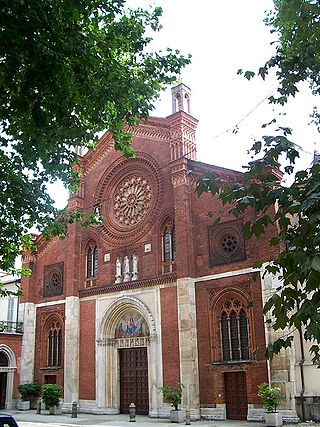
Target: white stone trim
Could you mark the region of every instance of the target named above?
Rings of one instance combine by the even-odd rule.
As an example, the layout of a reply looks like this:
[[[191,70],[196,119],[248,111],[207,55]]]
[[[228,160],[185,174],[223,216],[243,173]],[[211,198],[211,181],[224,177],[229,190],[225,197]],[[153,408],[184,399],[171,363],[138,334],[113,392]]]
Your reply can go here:
[[[28,383],[34,381],[34,373],[35,351],[35,345],[36,315],[36,311],[35,304],[30,302],[20,303],[19,308],[19,321],[23,322],[23,329],[21,355],[20,382],[23,383]]]
[[[35,306],[36,308],[52,306],[62,304],[66,304],[66,300],[58,300],[54,301],[50,301],[48,302],[35,304]]]
[[[117,298],[113,295],[104,296],[97,299],[96,304],[96,344],[96,409],[95,413],[119,413],[120,401],[120,377],[119,354],[117,344],[121,344],[121,348],[135,346],[135,337],[128,340],[114,339],[114,333],[118,320],[127,310],[131,308],[138,311],[145,319],[149,328],[150,336],[142,339],[138,337],[140,346],[147,348],[148,367],[149,397],[149,415],[154,417],[158,416],[159,408],[159,396],[158,389],[162,384],[162,363],[159,370],[159,354],[161,354],[161,341],[159,338],[160,323],[159,308],[160,288],[143,291],[132,291],[138,296],[125,294]],[[146,301],[151,301],[152,312],[148,306],[149,302],[145,303],[142,298]]]
[[[216,404],[215,407],[201,407],[200,410],[201,418],[207,420],[222,421],[226,420],[226,406],[225,402],[220,404]]]
[[[64,360],[64,404],[71,404],[75,401],[79,401],[79,357],[80,335],[80,306],[79,297],[73,296],[66,297],[64,335],[65,339]]]
[[[247,274],[258,273],[262,270],[260,269],[256,269],[251,267],[249,268],[234,270],[210,275],[202,276],[194,278],[195,282],[199,282],[211,280],[216,279],[231,277],[241,275]],[[188,278],[183,278],[185,279],[181,279],[181,280],[185,280]]]
[[[151,311],[149,309],[141,300],[134,296],[130,295],[123,295],[116,299],[109,307],[102,319],[97,330],[97,338],[104,338],[108,334],[107,330],[112,331],[112,334],[115,328],[117,319],[119,318],[120,314],[127,310],[130,307],[135,309],[139,311],[145,318],[148,323],[149,329],[151,335],[155,335],[155,322],[152,315]]]
[[[193,419],[200,419],[200,406],[199,383],[199,371],[197,341],[196,303],[195,298],[195,279],[187,278],[177,280],[178,323],[179,335],[180,374],[180,382],[184,385],[182,406],[190,409]]]

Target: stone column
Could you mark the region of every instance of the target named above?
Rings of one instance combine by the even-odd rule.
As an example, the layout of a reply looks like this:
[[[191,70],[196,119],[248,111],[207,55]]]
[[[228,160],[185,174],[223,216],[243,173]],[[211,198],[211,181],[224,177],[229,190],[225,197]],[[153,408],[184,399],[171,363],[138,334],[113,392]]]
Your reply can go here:
[[[195,291],[195,281],[190,278],[177,279],[178,314],[179,330],[180,362],[180,374],[181,382],[184,386],[183,407],[189,406],[190,412],[192,419],[200,419],[199,386],[198,357],[197,344],[196,312]]]
[[[106,404],[106,398],[105,394],[106,390],[106,344],[98,342],[96,348],[96,405],[98,411],[105,408]]]
[[[149,417],[153,418],[157,418],[159,415],[159,393],[160,379],[162,375],[162,363],[159,359],[158,355],[162,354],[161,341],[156,334],[150,337],[150,344],[148,348],[148,357],[149,373],[150,377],[149,382],[149,400],[150,404],[149,409]]]
[[[35,304],[29,302],[19,303],[19,310],[18,321],[23,322],[23,330],[22,343],[21,356],[20,379],[21,383],[33,382],[34,378],[35,347],[35,339],[36,317],[36,313]]]
[[[65,304],[65,338],[64,361],[64,403],[71,407],[72,401],[79,401],[79,343],[80,339],[79,332],[79,312],[80,310],[79,297],[74,296],[66,297]]]

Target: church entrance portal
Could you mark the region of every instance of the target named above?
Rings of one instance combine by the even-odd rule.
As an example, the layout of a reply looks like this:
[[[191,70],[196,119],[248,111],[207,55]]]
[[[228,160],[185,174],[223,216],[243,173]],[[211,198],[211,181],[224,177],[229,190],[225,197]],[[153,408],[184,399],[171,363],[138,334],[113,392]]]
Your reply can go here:
[[[149,410],[148,381],[148,368],[147,347],[142,347],[140,348],[127,348],[119,349],[120,369],[120,413],[128,413],[130,404],[134,403],[136,407],[136,414],[148,414]]]

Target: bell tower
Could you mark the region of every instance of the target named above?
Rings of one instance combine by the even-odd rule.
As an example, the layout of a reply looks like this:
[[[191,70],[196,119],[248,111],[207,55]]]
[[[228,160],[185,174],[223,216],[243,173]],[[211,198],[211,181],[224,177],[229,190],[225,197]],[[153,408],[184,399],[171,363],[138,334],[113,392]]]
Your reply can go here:
[[[172,110],[173,114],[177,112],[178,111],[184,111],[188,113],[189,114],[191,114],[190,106],[191,90],[191,89],[184,84],[182,83],[181,83],[171,89],[172,95]]]
[[[168,117],[170,126],[170,137],[171,161],[175,161],[184,157],[192,160],[196,160],[196,145],[195,134],[198,120],[191,115],[191,105],[190,107],[191,92],[190,88],[182,83],[180,83],[171,89],[172,95],[172,107],[173,111],[172,115]]]

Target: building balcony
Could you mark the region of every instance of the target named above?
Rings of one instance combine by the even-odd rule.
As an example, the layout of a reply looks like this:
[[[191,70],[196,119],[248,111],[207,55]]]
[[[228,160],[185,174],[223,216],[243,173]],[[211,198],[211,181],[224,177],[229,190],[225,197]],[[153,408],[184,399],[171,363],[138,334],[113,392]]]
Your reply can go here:
[[[15,333],[22,334],[23,332],[23,324],[22,322],[4,321],[0,321],[0,333]]]

